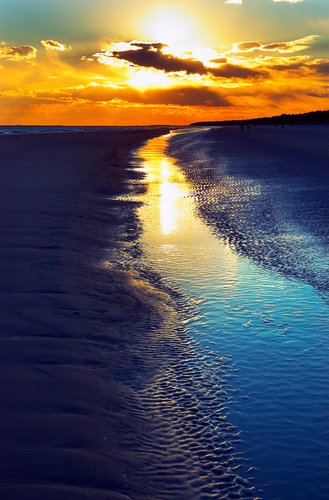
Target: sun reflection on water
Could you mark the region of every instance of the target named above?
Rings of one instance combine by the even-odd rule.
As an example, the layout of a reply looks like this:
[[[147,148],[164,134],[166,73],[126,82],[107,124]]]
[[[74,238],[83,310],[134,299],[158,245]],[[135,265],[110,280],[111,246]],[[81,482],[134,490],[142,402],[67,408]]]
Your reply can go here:
[[[170,157],[165,156],[163,152],[168,136],[165,136],[159,140],[159,155],[150,157],[147,154],[147,146],[141,150],[141,154],[142,158],[144,152],[144,161],[143,170],[146,175],[148,186],[147,199],[159,198],[159,203],[151,203],[153,220],[157,220],[161,235],[168,236],[184,228],[184,220],[188,216],[183,199],[187,197],[189,193],[189,189],[184,176],[177,168]]]
[[[162,234],[169,235],[178,229],[178,226],[181,221],[180,217],[181,211],[180,200],[189,194],[182,174],[178,180],[175,178],[171,163],[167,159],[161,161],[161,170],[160,172],[162,181],[160,187],[160,202],[159,206],[160,212],[160,225]]]
[[[184,272],[201,280],[214,274],[213,256],[220,254],[220,261],[225,268],[226,275],[230,277],[229,286],[233,289],[237,271],[237,256],[228,245],[218,246],[218,242],[196,213],[192,189],[183,173],[175,163],[174,159],[165,153],[170,135],[165,135],[149,141],[138,151],[138,155],[142,162],[142,171],[144,172],[147,189],[142,198],[144,202],[138,213],[143,226],[143,242],[148,253],[150,252],[156,260],[158,266],[167,262],[171,269],[176,269],[175,274]],[[205,275],[205,265],[208,271]],[[212,276],[216,281],[218,277]]]

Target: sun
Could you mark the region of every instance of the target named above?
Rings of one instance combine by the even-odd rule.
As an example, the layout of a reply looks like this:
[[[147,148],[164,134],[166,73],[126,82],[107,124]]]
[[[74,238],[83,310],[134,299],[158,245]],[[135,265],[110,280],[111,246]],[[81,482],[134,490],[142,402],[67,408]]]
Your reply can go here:
[[[192,15],[182,10],[167,8],[163,8],[148,15],[143,19],[142,24],[143,35],[149,39],[169,44],[190,44],[196,41],[196,34],[198,33],[197,24],[191,16]]]
[[[134,68],[130,68],[131,73],[128,81],[127,79],[127,84],[142,91],[146,90],[150,88],[166,88],[172,85],[172,83],[168,75],[163,72],[154,70],[153,68],[140,68],[136,69]]]

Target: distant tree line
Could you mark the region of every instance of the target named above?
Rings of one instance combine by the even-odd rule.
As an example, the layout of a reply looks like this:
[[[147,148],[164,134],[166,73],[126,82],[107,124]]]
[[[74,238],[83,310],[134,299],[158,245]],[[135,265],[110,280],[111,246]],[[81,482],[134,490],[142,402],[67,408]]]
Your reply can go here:
[[[282,114],[277,116],[237,120],[208,121],[193,122],[190,126],[206,126],[229,125],[243,125],[241,124],[250,125],[302,125],[329,124],[329,110],[324,111],[316,111],[300,114]]]

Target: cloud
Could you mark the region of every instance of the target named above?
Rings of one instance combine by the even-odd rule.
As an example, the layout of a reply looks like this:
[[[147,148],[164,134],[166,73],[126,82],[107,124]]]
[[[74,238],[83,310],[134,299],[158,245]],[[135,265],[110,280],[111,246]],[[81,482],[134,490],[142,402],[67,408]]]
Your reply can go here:
[[[258,41],[250,41],[237,43],[233,45],[232,52],[252,52],[257,50],[262,51],[269,51],[283,53],[292,53],[304,50],[308,48],[313,43],[318,39],[318,35],[310,35],[303,38],[295,40],[282,42],[278,42],[267,44],[263,44]]]
[[[311,35],[303,38],[291,41],[285,42],[273,43],[262,46],[261,50],[268,51],[273,51],[291,53],[296,52],[307,49],[318,37],[318,35]]]
[[[279,71],[292,71],[296,72],[297,71],[302,70],[308,67],[306,62],[304,61],[291,61],[288,59],[287,61],[283,61],[280,63],[278,63],[271,65],[271,69]]]
[[[115,50],[111,53],[108,53],[109,57],[124,60],[136,66],[148,67],[167,72],[178,72],[182,71],[191,74],[205,74],[207,71],[202,62],[194,59],[183,58],[179,58],[161,51],[167,45],[160,43],[153,43],[131,42],[131,49],[121,51]]]
[[[256,41],[248,41],[246,42],[242,42],[234,45],[234,49],[238,51],[244,52],[248,52],[253,51],[257,49],[261,49],[263,45],[260,42]]]
[[[271,43],[262,46],[261,50],[268,50],[278,52],[287,52],[289,53],[294,52],[298,52],[302,50],[308,49],[311,44],[318,38],[318,35],[311,35],[288,42]]]
[[[229,106],[230,104],[227,99],[208,87],[183,87],[179,88],[154,90],[148,91],[145,96],[145,103],[154,104],[168,104],[182,106],[194,106],[217,107]]]
[[[216,77],[233,78],[245,79],[258,78],[267,76],[267,73],[265,71],[261,71],[237,65],[227,63],[218,68],[211,69],[211,74]]]
[[[41,40],[41,44],[45,47],[46,50],[55,51],[60,51],[71,50],[71,47],[63,44],[58,41],[52,40],[48,39],[50,40]]]
[[[149,68],[170,73],[177,73],[184,72],[189,75],[198,75],[218,78],[233,79],[245,79],[258,78],[266,75],[265,71],[260,71],[236,64],[230,64],[225,57],[221,56],[216,59],[211,60],[207,66],[201,61],[190,56],[182,57],[175,56],[169,53],[170,48],[166,44],[149,42],[135,42],[116,44],[115,49],[119,44],[120,50],[109,50],[100,52],[95,54],[90,58],[84,57],[83,59],[87,61],[95,60],[102,64],[112,65],[116,62],[120,61],[138,68]],[[254,45],[259,42],[246,42],[246,44],[252,43]],[[212,66],[215,64],[222,65],[217,67]]]
[[[233,4],[240,5],[242,4],[242,0],[226,0],[226,2],[224,3],[229,4]]]
[[[210,62],[212,63],[219,64],[225,63],[227,62],[227,58],[225,57],[220,57],[216,59],[212,59]]]
[[[32,59],[36,57],[37,51],[35,47],[29,45],[15,46],[6,45],[5,42],[0,42],[0,58],[7,58],[11,60]]]
[[[311,65],[310,67],[318,73],[322,75],[329,75],[329,60],[324,60],[326,61],[316,62],[316,63]]]
[[[119,101],[148,105],[164,105],[187,106],[222,107],[230,106],[230,102],[218,92],[208,87],[190,87],[184,86],[165,89],[152,89],[142,92],[130,87],[115,87],[100,85],[89,85],[63,89],[59,91],[43,92],[39,92],[34,96],[40,99],[56,99],[62,102],[76,101],[76,100],[102,103],[121,102]]]

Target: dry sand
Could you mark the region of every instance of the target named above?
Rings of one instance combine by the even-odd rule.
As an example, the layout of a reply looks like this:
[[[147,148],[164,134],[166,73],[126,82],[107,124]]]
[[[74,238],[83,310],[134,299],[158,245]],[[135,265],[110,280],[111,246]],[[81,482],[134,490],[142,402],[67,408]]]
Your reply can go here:
[[[131,490],[129,474],[142,466],[138,451],[139,430],[145,427],[145,416],[139,414],[134,386],[143,384],[156,370],[160,360],[153,358],[143,346],[158,328],[174,321],[171,299],[130,271],[116,269],[112,262],[125,253],[133,252],[138,231],[133,202],[129,204],[115,199],[115,194],[127,192],[127,151],[147,138],[159,134],[159,130],[143,130],[134,132],[32,135],[9,137],[0,137],[0,157],[1,179],[0,189],[1,259],[1,297],[0,378],[1,412],[0,440],[1,444],[0,497],[7,500],[107,499],[126,498]]]

